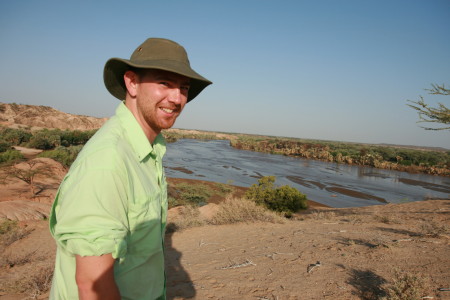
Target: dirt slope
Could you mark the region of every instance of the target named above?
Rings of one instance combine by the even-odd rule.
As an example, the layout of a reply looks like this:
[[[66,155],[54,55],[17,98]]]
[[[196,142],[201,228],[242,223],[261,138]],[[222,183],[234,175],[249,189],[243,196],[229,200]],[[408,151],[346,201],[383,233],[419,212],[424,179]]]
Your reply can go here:
[[[62,112],[47,106],[40,106],[0,103],[0,124],[9,127],[14,127],[27,126],[37,128],[53,128],[73,130],[90,130],[99,128],[108,119],[104,118],[97,118],[86,116],[75,115]]]

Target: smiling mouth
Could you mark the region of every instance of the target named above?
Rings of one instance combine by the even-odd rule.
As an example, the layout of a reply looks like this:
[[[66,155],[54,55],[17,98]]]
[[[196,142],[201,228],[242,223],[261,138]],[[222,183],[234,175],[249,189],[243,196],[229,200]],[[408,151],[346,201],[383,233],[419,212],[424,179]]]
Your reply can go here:
[[[161,108],[161,110],[165,112],[170,114],[174,112],[174,109],[165,108]]]

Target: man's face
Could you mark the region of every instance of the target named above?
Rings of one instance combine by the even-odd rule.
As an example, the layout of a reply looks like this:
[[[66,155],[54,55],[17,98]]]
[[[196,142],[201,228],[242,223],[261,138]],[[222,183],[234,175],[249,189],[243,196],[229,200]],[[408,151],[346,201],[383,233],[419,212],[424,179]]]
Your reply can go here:
[[[138,83],[136,93],[136,97],[137,107],[142,118],[156,135],[163,129],[167,129],[172,127],[183,109],[187,101],[188,93],[190,82],[189,78],[178,74],[161,70],[152,69],[144,71],[138,76]]]

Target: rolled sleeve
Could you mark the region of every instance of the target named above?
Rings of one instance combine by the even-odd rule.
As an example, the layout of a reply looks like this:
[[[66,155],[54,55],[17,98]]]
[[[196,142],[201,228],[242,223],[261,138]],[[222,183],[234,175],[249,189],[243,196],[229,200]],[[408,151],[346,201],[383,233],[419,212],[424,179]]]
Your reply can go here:
[[[73,172],[71,176],[65,179],[64,187],[58,194],[53,212],[56,216],[56,223],[53,227],[54,236],[59,246],[65,251],[72,255],[89,256],[98,256],[111,253],[114,258],[123,258],[127,252],[127,235],[128,231],[127,206],[127,200],[124,181],[124,176],[111,170],[85,170],[80,169]],[[76,174],[82,172],[84,174]]]

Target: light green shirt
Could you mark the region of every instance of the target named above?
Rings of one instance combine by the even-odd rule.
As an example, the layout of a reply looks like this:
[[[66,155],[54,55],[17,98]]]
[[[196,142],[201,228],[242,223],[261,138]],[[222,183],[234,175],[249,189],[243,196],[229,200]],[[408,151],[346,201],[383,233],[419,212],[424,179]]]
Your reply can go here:
[[[106,122],[84,147],[62,182],[54,201],[50,219],[50,230],[57,243],[55,270],[50,299],[58,300],[67,299],[79,299],[75,277],[75,254],[82,256],[98,256],[111,253],[115,259],[114,274],[122,299],[155,299],[165,294],[165,286],[163,240],[167,213],[167,185],[162,165],[162,158],[165,152],[165,142],[162,135],[158,135],[153,144],[149,142],[139,124],[125,105],[121,103],[112,118]]]

